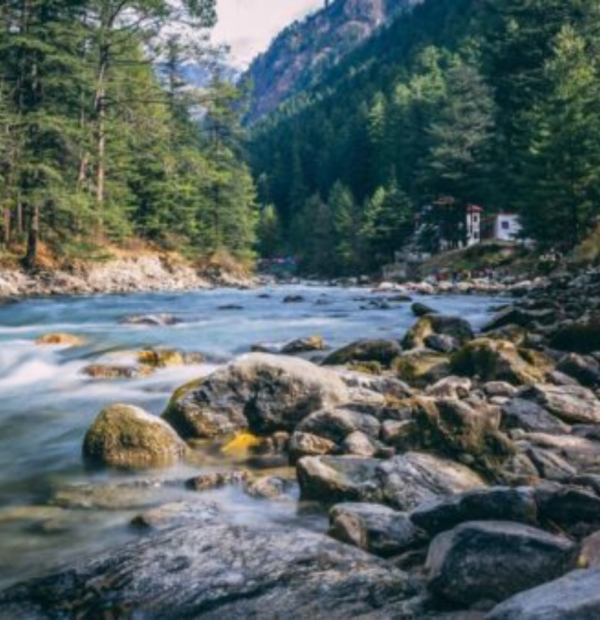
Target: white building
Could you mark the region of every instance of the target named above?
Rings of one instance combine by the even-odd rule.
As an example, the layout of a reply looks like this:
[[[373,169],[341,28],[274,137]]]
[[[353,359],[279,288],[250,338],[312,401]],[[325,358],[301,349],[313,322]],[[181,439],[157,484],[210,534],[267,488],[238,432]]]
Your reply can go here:
[[[468,248],[481,242],[482,238],[482,222],[483,210],[481,207],[474,205],[469,205],[467,208],[466,223],[466,244]]]
[[[522,230],[522,226],[518,215],[510,213],[500,213],[494,217],[493,226],[493,239],[504,241],[516,241],[519,235]]]

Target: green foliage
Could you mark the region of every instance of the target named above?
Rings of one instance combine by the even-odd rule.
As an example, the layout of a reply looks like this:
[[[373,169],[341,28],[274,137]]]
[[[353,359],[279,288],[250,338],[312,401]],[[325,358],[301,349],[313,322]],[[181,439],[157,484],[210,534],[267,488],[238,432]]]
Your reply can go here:
[[[488,215],[500,210],[520,212],[527,236],[544,245],[570,249],[591,231],[600,212],[600,3],[593,0],[438,0],[421,4],[409,15],[401,15],[385,30],[322,77],[318,85],[302,93],[253,128],[249,147],[254,174],[261,179],[259,201],[274,205],[280,217],[285,245],[300,257],[306,257],[304,221],[312,221],[312,237],[321,239],[319,246],[337,248],[338,260],[323,252],[312,253],[304,266],[312,271],[344,273],[378,268],[407,242],[414,217],[425,206],[442,198],[462,221],[467,204],[481,204]],[[339,202],[337,184],[344,186],[354,202],[351,218],[344,214],[342,227],[330,224],[333,202]],[[317,209],[316,195],[329,199]],[[352,219],[352,243],[345,242]]]
[[[246,255],[254,244],[254,187],[239,146],[243,137],[237,123],[237,93],[216,83],[213,88],[201,93],[186,88],[178,72],[185,61],[206,53],[205,34],[215,20],[215,0],[187,0],[177,3],[159,0],[6,0],[0,9],[0,199],[5,210],[4,243],[28,241],[27,264],[35,264],[40,240],[48,243],[59,255],[91,255],[90,244],[120,241],[132,234],[167,246],[177,239],[180,251],[212,252],[222,247]],[[159,36],[164,27],[180,24],[197,29],[195,40],[189,43],[181,35]],[[223,138],[217,146],[213,136],[217,118]],[[166,68],[158,79],[155,62]],[[215,231],[215,213],[219,213],[219,231]],[[198,120],[200,108],[205,111],[203,124]]]

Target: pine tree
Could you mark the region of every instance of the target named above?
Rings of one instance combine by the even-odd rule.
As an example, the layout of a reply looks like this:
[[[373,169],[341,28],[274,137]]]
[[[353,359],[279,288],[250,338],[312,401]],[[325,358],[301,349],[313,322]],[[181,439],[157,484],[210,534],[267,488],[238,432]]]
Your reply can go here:
[[[335,250],[336,256],[335,261],[336,273],[351,275],[357,272],[360,268],[361,251],[362,247],[360,233],[362,222],[362,213],[350,190],[342,182],[337,182],[333,187],[328,198],[328,203],[333,221],[333,238],[331,242],[335,244]]]
[[[581,240],[588,226],[600,213],[600,118],[597,113],[600,100],[599,67],[589,45],[570,25],[565,25],[555,39],[552,57],[547,60],[544,67],[544,75],[547,85],[547,93],[524,118],[523,135],[528,137],[529,145],[520,179],[522,187],[519,204],[527,234],[539,239],[546,245],[570,248]]]

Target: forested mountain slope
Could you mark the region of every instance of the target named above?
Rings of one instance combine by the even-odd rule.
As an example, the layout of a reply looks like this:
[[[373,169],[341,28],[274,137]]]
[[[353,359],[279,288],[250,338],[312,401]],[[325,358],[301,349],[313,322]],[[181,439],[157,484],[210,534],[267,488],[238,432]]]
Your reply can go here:
[[[300,257],[306,270],[324,273],[349,273],[376,267],[390,260],[413,230],[416,211],[440,197],[451,197],[457,204],[480,203],[489,211],[502,208],[521,212],[527,234],[548,245],[570,248],[587,232],[600,212],[600,79],[599,57],[600,5],[592,0],[428,0],[408,14],[402,14],[387,28],[322,77],[318,85],[295,98],[255,127],[250,147],[252,163],[264,206],[260,233],[265,254],[294,253]]]
[[[379,28],[400,12],[410,8],[423,0],[336,0],[303,21],[295,23],[278,35],[268,50],[254,61],[245,76],[251,83],[251,104],[247,119],[255,120],[277,108],[280,103],[314,83],[329,68],[334,66],[352,50],[367,39]]]

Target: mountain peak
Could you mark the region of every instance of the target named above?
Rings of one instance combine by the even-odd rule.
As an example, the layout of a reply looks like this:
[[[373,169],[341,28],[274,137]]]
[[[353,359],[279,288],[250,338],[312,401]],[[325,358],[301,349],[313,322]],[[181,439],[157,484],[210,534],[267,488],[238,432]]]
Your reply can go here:
[[[251,122],[275,110],[283,102],[298,92],[314,84],[326,69],[336,64],[345,56],[366,40],[378,29],[390,21],[397,13],[411,8],[424,0],[325,0],[324,8],[301,21],[294,23],[279,34],[265,53],[256,58],[249,68],[246,76],[252,83],[252,100],[248,117]]]

